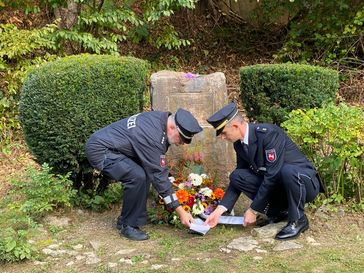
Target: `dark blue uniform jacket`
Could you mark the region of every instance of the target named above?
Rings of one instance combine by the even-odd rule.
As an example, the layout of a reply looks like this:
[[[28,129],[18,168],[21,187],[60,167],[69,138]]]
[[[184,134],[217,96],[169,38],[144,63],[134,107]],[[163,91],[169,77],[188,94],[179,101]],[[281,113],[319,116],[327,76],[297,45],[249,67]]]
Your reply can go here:
[[[303,154],[298,148],[296,144],[291,140],[281,128],[273,124],[253,124],[249,123],[249,144],[248,157],[244,154],[242,144],[240,140],[235,142],[234,146],[237,156],[237,169],[250,169],[258,175],[263,176],[263,181],[255,197],[252,201],[251,208],[262,213],[267,206],[270,195],[279,177],[280,170],[284,164],[291,164],[298,165],[304,168],[310,168],[314,170],[314,166],[312,164]]]
[[[97,131],[91,136],[86,146],[86,153],[91,165],[102,172],[103,164],[106,158],[110,158],[117,157],[119,153],[137,161],[142,166],[153,185],[159,194],[164,197],[173,193],[172,185],[169,181],[168,176],[169,172],[165,164],[165,153],[167,152],[169,145],[166,132],[167,128],[167,120],[170,113],[168,112],[153,111],[140,113],[113,123],[108,126]]]

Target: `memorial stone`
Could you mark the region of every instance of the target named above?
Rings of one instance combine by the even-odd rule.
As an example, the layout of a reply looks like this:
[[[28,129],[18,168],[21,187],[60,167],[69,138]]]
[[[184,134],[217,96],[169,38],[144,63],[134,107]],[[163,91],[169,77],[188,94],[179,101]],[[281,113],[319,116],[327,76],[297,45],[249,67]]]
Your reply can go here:
[[[177,147],[173,145],[170,147],[167,156],[167,160],[175,160],[182,159],[186,154],[192,151],[200,151],[203,155],[203,163],[205,171],[213,175],[227,185],[228,180],[228,176],[235,166],[235,154],[232,144],[217,137],[215,131],[212,126],[207,123],[206,119],[222,107],[229,103],[227,97],[226,79],[223,73],[219,72],[207,75],[198,75],[190,73],[167,71],[160,71],[151,75],[151,95],[152,109],[155,110],[175,112],[179,108],[183,108],[190,111],[197,119],[203,129],[203,131],[195,136],[191,144]]]

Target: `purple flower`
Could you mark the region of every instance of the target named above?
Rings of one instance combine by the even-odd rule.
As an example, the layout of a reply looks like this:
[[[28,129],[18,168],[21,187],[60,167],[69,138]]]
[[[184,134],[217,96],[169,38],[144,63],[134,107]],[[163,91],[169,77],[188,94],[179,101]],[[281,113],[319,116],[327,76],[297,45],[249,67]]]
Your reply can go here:
[[[209,206],[205,209],[204,213],[207,215],[210,215],[214,210],[215,209],[211,206]]]
[[[196,192],[195,197],[201,200],[203,196],[202,194],[198,193],[197,194]]]
[[[194,74],[190,72],[186,73],[185,74],[185,78],[189,79],[193,79],[198,77],[198,75],[196,74]]]

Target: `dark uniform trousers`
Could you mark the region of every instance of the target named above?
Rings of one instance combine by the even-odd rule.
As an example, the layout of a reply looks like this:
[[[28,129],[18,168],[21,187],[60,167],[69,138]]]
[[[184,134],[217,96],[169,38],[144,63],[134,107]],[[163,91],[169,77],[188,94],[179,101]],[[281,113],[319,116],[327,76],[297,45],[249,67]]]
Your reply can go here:
[[[144,225],[147,221],[146,204],[151,182],[159,195],[164,198],[173,194],[172,184],[168,181],[168,169],[165,165],[164,156],[168,149],[169,145],[166,132],[169,114],[169,112],[152,111],[139,113],[133,116],[119,120],[93,133],[84,147],[89,164],[107,176],[117,181],[121,181],[124,187],[124,194],[121,215],[118,219],[118,225],[122,224],[137,227]],[[179,117],[183,120],[191,121],[192,115],[181,108],[179,112]],[[178,200],[173,200],[168,204],[172,208],[178,206]],[[175,117],[176,121],[178,118],[177,111]]]
[[[103,173],[113,179],[119,181],[123,184],[123,201],[121,215],[118,219],[118,224],[123,224],[135,227],[138,227],[146,224],[147,220],[147,213],[146,206],[147,198],[150,186],[150,182],[147,178],[145,171],[136,161],[122,154],[116,154],[118,155],[111,158],[106,158],[104,162]]]
[[[320,183],[316,175],[316,171],[310,167],[308,168],[297,165],[288,164],[284,164],[281,169],[278,177],[270,193],[267,207],[265,213],[269,216],[277,215],[281,211],[288,210],[288,221],[294,221],[302,217],[304,213],[304,204],[311,201],[316,197],[319,192],[320,187]],[[242,192],[253,201],[264,179],[264,176],[255,173],[249,169],[235,169],[230,176],[230,183],[224,197],[224,204],[222,204],[231,210]]]

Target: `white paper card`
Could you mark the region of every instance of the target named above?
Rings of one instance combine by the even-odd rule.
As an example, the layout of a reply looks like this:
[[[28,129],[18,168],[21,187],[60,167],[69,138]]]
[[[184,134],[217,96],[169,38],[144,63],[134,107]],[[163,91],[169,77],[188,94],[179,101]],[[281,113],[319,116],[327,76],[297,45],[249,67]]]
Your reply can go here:
[[[239,225],[243,225],[244,221],[244,217],[242,215],[241,217],[235,216],[220,216],[219,220],[218,221],[219,224],[224,224]]]
[[[242,216],[220,216],[218,222],[218,224],[225,224],[238,225],[242,225],[244,222],[244,217]],[[203,214],[198,215],[204,219],[207,219],[208,216],[204,214]]]
[[[210,226],[204,223],[204,221],[198,218],[194,218],[195,222],[190,224],[190,230],[201,235],[205,235],[210,229]]]

